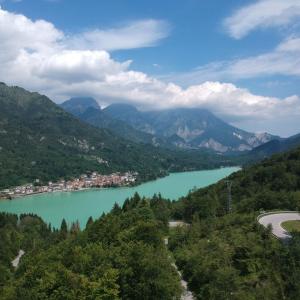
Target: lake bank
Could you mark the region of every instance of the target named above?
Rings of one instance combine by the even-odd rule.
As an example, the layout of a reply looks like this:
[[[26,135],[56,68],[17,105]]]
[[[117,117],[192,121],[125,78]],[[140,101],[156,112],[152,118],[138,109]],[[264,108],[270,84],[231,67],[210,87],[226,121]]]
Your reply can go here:
[[[195,187],[200,188],[210,185],[228,176],[232,173],[241,169],[236,166],[212,170],[173,173],[168,176],[136,186],[130,187],[91,189],[73,192],[58,192],[28,196],[11,200],[0,200],[0,211],[18,214],[25,213],[31,213],[39,215],[47,222],[56,228],[60,226],[62,219],[65,218],[68,223],[78,220],[82,228],[85,227],[86,222],[90,216],[97,219],[103,213],[109,212],[115,203],[122,205],[126,198],[131,197],[136,191],[142,196],[151,197],[155,194],[161,193],[164,198],[175,200],[185,195]]]

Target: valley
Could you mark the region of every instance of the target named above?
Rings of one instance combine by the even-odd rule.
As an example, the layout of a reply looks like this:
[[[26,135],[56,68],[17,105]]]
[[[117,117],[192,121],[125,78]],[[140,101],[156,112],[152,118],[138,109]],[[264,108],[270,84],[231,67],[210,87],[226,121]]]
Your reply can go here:
[[[37,195],[27,195],[26,197],[16,198],[12,200],[0,200],[0,211],[19,214],[26,213],[32,213],[41,216],[43,220],[58,229],[64,218],[70,226],[74,222],[78,221],[83,230],[90,215],[95,219],[110,211],[115,203],[122,206],[126,198],[130,198],[136,193],[142,196],[151,197],[155,194],[161,194],[164,198],[176,201],[181,197],[185,196],[190,190],[206,186],[212,184],[238,170],[240,168],[234,167],[220,169],[178,173],[173,173],[166,177],[162,178],[135,186],[129,187],[99,188],[92,188],[84,190],[62,192],[59,188],[54,192]]]
[[[292,233],[291,242],[284,244],[275,239],[269,229],[259,225],[256,219],[261,210],[267,211],[278,210],[292,210],[299,207],[299,158],[300,148],[276,156],[262,162],[235,172],[219,181],[206,187],[192,190],[176,202],[168,200],[173,197],[161,190],[162,194],[152,196],[153,186],[149,194],[136,190],[147,197],[141,197],[137,193],[121,202],[107,201],[109,197],[105,196],[103,201],[97,196],[94,203],[106,203],[107,209],[100,218],[91,216],[91,211],[87,211],[86,218],[73,222],[74,217],[68,218],[68,214],[76,211],[75,194],[87,204],[79,207],[81,213],[92,206],[85,192],[70,193],[70,206],[65,206],[69,199],[60,200],[60,194],[49,194],[57,197],[57,207],[45,206],[44,214],[39,205],[45,205],[47,200],[38,196],[0,203],[3,209],[11,213],[0,213],[0,238],[6,242],[0,244],[2,275],[1,281],[3,285],[0,292],[4,299],[13,299],[22,294],[24,299],[44,296],[52,298],[49,287],[54,288],[60,296],[67,297],[70,287],[75,298],[86,297],[92,292],[105,297],[136,298],[147,295],[158,298],[163,295],[164,299],[180,298],[183,292],[180,281],[184,280],[195,299],[227,299],[246,299],[256,295],[258,299],[279,299],[282,295],[289,299],[297,299],[299,294],[298,281],[300,239],[296,233]],[[11,262],[19,252],[19,248],[25,252],[18,267],[17,278],[11,268]],[[227,180],[232,181],[232,211],[227,213]],[[187,222],[189,226],[169,226],[170,220],[178,220],[182,223]],[[170,262],[170,251],[182,276],[182,278]],[[34,213],[42,214],[51,225],[46,223]],[[118,200],[126,194],[126,190],[121,189]],[[173,185],[169,192],[174,193],[174,187],[180,187],[178,183]],[[59,212],[63,213],[55,222],[54,218]],[[164,241],[165,236],[169,236],[167,248]],[[25,214],[26,207],[31,204],[32,208]],[[202,181],[208,178],[208,174],[204,172]],[[157,288],[153,291],[152,285],[155,281]],[[137,290],[135,281],[141,286]],[[175,198],[186,192],[181,191]],[[54,198],[47,203],[54,203]],[[74,279],[78,284],[73,286]],[[100,272],[96,266],[101,266]],[[270,287],[265,290],[262,286]],[[96,279],[102,278],[100,283]],[[167,186],[165,181],[162,186]],[[102,208],[97,214],[101,214]]]
[[[101,1],[33,0],[0,0],[0,300],[300,300],[300,0],[221,1],[217,0],[160,1],[120,0]]]
[[[87,299],[89,294],[111,299],[138,299],[142,296],[153,297],[152,281],[156,282],[155,298],[178,299],[183,293],[181,281],[185,281],[184,290],[195,299],[245,299],[254,293],[261,299],[278,299],[280,294],[292,298],[298,293],[297,286],[292,280],[285,281],[286,272],[281,265],[294,263],[293,256],[300,246],[294,232],[284,255],[282,247],[273,237],[269,229],[259,227],[255,220],[260,211],[295,210],[299,208],[299,135],[284,139],[266,134],[254,134],[243,131],[225,123],[206,110],[192,109],[179,109],[157,112],[141,112],[132,106],[115,104],[102,109],[92,98],[74,98],[59,107],[47,97],[18,88],[0,84],[0,136],[0,188],[3,197],[26,196],[0,202],[0,237],[5,243],[0,244],[0,259],[2,263],[0,281],[0,294],[5,300],[41,298],[52,299],[48,287],[55,290],[59,297],[68,297],[70,287],[75,298]],[[277,274],[281,289],[274,285],[271,275],[264,274],[264,269]],[[281,263],[275,266],[269,258],[260,256],[271,251]],[[18,254],[25,253],[18,263],[17,272],[10,264]],[[228,211],[228,179],[232,187],[232,202]],[[254,281],[272,287],[272,292],[264,291]],[[173,220],[191,225],[169,227]],[[86,262],[90,260],[101,266],[101,272]],[[177,269],[170,262],[170,253],[174,258]],[[164,242],[166,234],[169,238],[167,248]],[[134,268],[135,276],[126,274]],[[292,285],[297,291],[288,290]],[[142,285],[138,290],[135,283]],[[105,264],[98,262],[99,257]]]
[[[174,149],[159,148],[152,145],[133,142],[118,136],[105,128],[97,128],[84,122],[66,112],[48,98],[37,93],[32,93],[18,87],[10,87],[1,82],[0,87],[0,103],[1,107],[0,118],[0,190],[16,186],[20,186],[32,183],[38,180],[42,185],[50,181],[71,180],[87,172],[98,172],[105,175],[117,172],[138,172],[137,182],[141,182],[165,176],[170,172],[206,169],[234,165],[235,163],[226,157],[221,156],[205,151],[181,151]]]

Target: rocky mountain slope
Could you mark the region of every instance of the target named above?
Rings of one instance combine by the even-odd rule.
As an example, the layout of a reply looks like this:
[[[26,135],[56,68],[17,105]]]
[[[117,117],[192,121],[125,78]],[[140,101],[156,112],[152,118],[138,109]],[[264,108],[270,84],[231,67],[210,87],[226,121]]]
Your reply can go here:
[[[255,148],[248,153],[249,158],[250,157],[254,157],[257,159],[262,159],[270,156],[273,154],[283,152],[297,147],[300,146],[300,134],[298,134],[288,138],[284,138],[272,140]]]
[[[255,147],[267,142],[277,137],[264,133],[260,134],[250,133],[232,126],[218,118],[213,114],[207,110],[196,108],[184,108],[172,109],[161,111],[153,111],[143,112],[139,111],[133,106],[121,104],[113,104],[103,110],[114,118],[124,121],[136,129],[168,140],[169,143],[181,148],[195,149],[204,148],[211,149],[222,153],[236,151],[241,151],[250,150]]]
[[[107,128],[119,135],[135,142],[149,143],[153,145],[172,148],[191,149],[207,149],[222,153],[239,152],[248,151],[254,148],[279,137],[273,136],[267,133],[251,133],[237,128],[223,121],[207,110],[196,108],[182,108],[159,111],[149,111],[143,112],[128,104],[113,104],[101,110],[96,101],[91,103],[90,98],[87,102],[84,98],[75,98],[67,101],[62,104],[63,108],[77,116],[81,119],[100,128]]]

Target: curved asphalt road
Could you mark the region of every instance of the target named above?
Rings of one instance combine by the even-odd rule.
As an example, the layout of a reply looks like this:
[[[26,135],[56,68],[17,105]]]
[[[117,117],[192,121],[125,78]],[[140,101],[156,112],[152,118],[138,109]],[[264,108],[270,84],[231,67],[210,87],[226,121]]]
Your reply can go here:
[[[286,230],[281,227],[281,223],[285,222],[286,221],[300,220],[300,214],[297,212],[279,212],[277,213],[264,215],[258,218],[258,222],[264,226],[265,227],[267,227],[270,223],[272,226],[272,233],[277,237],[280,239],[284,239],[291,238],[291,235]]]

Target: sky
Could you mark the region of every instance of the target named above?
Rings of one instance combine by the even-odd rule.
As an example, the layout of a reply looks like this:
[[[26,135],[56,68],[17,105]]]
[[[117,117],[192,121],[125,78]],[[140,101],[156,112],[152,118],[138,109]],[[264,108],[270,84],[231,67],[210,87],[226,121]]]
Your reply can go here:
[[[10,85],[17,85],[46,95],[59,104],[70,97],[83,96],[92,96],[103,106],[116,102],[130,103],[143,110],[164,109],[179,107],[199,107],[208,109],[224,120],[240,128],[254,132],[268,132],[286,137],[300,132],[300,0],[183,0],[154,0],[150,1],[130,0],[0,0],[0,80]]]

